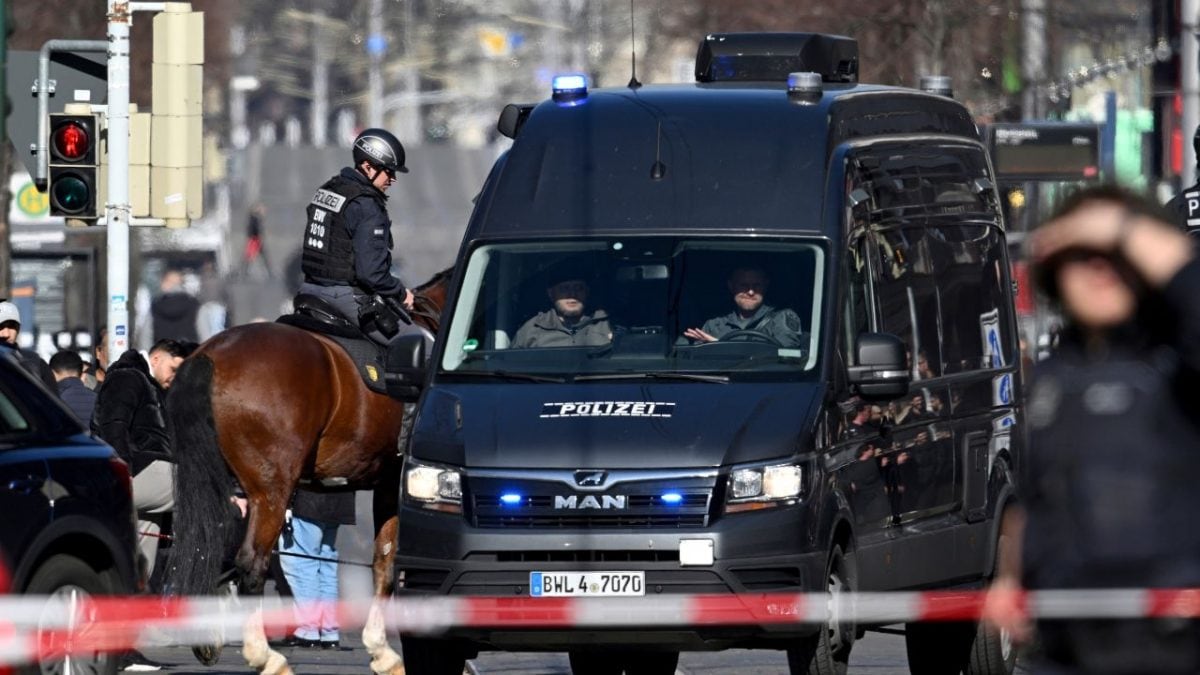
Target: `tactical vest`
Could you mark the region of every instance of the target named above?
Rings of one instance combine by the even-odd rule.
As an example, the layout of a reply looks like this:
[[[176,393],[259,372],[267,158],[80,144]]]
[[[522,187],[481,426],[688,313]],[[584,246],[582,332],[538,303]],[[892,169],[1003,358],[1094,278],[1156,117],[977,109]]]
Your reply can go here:
[[[302,269],[306,279],[324,281],[343,282],[347,285],[353,285],[356,278],[354,265],[353,242],[345,218],[345,210],[351,201],[359,197],[368,197],[381,202],[380,196],[374,188],[338,175],[333,177],[318,189],[307,207],[307,223],[302,254]]]

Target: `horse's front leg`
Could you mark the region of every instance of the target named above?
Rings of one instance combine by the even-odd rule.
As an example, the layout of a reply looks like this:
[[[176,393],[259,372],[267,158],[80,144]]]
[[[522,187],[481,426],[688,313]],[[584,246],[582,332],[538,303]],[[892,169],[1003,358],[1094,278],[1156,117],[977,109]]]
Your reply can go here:
[[[248,665],[264,675],[290,675],[292,672],[284,656],[270,647],[264,629],[262,615],[262,588],[270,557],[283,525],[284,511],[278,504],[286,505],[288,495],[276,495],[274,500],[251,497],[246,537],[237,557],[237,565],[243,577],[243,586],[260,596],[259,608],[247,621],[243,628],[243,655]]]
[[[405,670],[401,657],[388,643],[383,609],[386,602],[391,599],[398,525],[398,484],[391,480],[382,480],[373,492],[373,522],[375,530],[373,561],[374,598],[362,634],[362,641],[372,659],[370,666],[373,672],[380,675],[404,675]],[[398,468],[388,472],[398,478]]]

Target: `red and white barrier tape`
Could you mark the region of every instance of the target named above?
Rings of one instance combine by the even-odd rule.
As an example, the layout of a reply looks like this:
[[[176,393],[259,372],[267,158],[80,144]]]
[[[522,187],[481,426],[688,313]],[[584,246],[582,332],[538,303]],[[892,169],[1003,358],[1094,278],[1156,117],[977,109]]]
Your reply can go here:
[[[979,619],[984,599],[982,590],[843,594],[833,603],[827,594],[663,595],[626,598],[440,597],[393,599],[384,605],[385,622],[392,631],[432,634],[456,627],[498,627],[523,629],[746,625],[828,622],[832,614],[838,621],[871,624]],[[240,637],[243,622],[261,606],[256,599],[127,597],[95,597],[73,601],[57,597],[0,596],[0,665],[52,659],[62,655],[125,650],[136,646],[210,644],[215,634]],[[1200,618],[1200,589],[1107,589],[1026,592],[1022,599],[1029,615],[1045,619],[1100,618]],[[284,636],[296,623],[292,605],[275,598],[267,600],[262,622],[269,636]],[[363,627],[371,603],[343,601],[333,605],[343,630]]]

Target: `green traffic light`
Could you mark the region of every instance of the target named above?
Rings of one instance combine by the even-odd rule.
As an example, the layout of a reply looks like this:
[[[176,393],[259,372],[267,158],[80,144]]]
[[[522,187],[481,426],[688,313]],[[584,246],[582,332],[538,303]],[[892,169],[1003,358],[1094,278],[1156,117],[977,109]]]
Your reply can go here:
[[[67,214],[79,214],[89,206],[91,193],[90,186],[78,176],[68,174],[57,178],[51,187],[51,198],[54,204],[58,209]]]

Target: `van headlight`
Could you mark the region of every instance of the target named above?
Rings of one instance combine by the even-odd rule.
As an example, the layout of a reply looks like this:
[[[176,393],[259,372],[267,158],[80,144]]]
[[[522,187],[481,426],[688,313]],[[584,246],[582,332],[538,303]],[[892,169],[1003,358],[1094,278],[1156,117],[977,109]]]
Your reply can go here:
[[[733,469],[729,476],[725,512],[730,513],[768,508],[794,503],[802,493],[802,468],[797,464],[781,464],[779,465],[742,467]]]
[[[407,501],[421,508],[452,513],[462,513],[461,473],[457,470],[447,467],[421,463],[410,459],[405,463],[404,478],[404,496]]]

